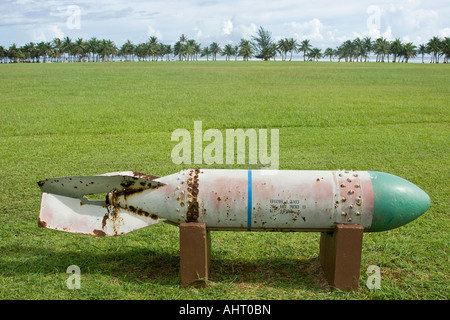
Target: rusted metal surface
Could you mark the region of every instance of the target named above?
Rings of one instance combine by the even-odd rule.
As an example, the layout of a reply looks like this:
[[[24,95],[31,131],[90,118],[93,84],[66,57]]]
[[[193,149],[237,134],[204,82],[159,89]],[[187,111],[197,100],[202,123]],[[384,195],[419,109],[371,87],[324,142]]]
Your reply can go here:
[[[292,231],[331,231],[338,224],[360,225],[369,232],[375,220],[379,222],[376,230],[384,230],[391,225],[387,220],[395,218],[399,221],[394,227],[407,223],[409,219],[396,217],[398,211],[404,217],[405,213],[396,209],[406,199],[411,203],[417,198],[425,204],[411,214],[411,221],[429,208],[429,197],[417,187],[403,179],[388,179],[397,183],[393,193],[380,197],[382,190],[375,191],[373,181],[384,179],[386,175],[376,174],[366,171],[349,171],[343,170],[329,171],[287,170],[273,171],[259,170],[191,169],[159,178],[133,171],[112,173],[92,177],[78,176],[48,179],[39,183],[43,193],[39,225],[47,228],[105,236],[120,234],[162,221],[177,225],[187,222],[205,223],[208,230]],[[102,192],[107,193],[106,200],[89,200],[83,196]],[[376,202],[374,195],[379,195]],[[391,210],[393,201],[395,205]]]
[[[197,169],[190,169],[189,176],[186,182],[187,188],[188,201],[187,199],[188,205],[186,215],[186,222],[198,222],[199,212],[198,196],[199,188],[199,175],[200,171],[197,167]]]
[[[142,209],[131,206],[118,206],[114,201],[115,197],[122,196],[126,197],[134,194],[138,194],[148,189],[155,189],[163,185],[161,183],[152,181],[155,177],[132,172],[119,172],[96,176],[75,176],[49,179],[37,183],[43,191],[40,214],[38,223],[39,227],[98,236],[112,236],[119,235],[162,221],[159,217]],[[83,196],[99,193],[103,193],[111,191],[104,201],[94,200],[89,200]]]
[[[370,186],[370,179],[367,173],[361,173],[356,182],[359,186],[358,192],[351,192],[349,187],[354,187],[355,183],[345,188],[340,187],[341,182],[339,174],[344,175],[345,171],[278,171],[272,175],[262,171],[254,171],[250,183],[247,170],[202,170],[203,174],[199,177],[200,191],[197,199],[200,208],[205,209],[200,212],[198,221],[206,223],[209,230],[241,230],[284,231],[317,231],[332,230],[337,223],[342,223],[342,213],[345,209],[348,213],[344,223],[349,224],[363,223],[365,227],[370,226],[373,203],[373,199],[365,198],[365,206],[362,200],[362,189]],[[350,203],[357,207],[359,211],[349,209]],[[348,200],[342,201],[344,192]]]
[[[41,188],[43,192],[62,195],[75,198],[80,198],[86,195],[104,193],[113,190],[117,190],[127,192],[133,192],[136,190],[141,190],[161,186],[158,182],[144,178],[128,175],[101,175],[97,176],[76,176],[53,178],[38,182],[39,187]]]
[[[374,200],[373,199],[373,192],[371,180],[367,172],[361,172],[342,170],[337,172],[337,183],[339,186],[339,197],[335,201],[336,208],[340,213],[336,218],[336,223],[347,224],[355,224],[369,226],[372,220]]]
[[[138,214],[135,212],[130,212],[128,209],[115,207],[111,205],[82,205],[79,199],[54,194],[44,193],[43,194],[38,225],[41,227],[63,231],[98,236],[115,236],[130,232],[134,230],[148,226],[161,221],[160,218],[150,214]]]
[[[250,182],[248,170],[191,169],[154,180],[163,183],[165,187],[154,190],[145,190],[140,194],[136,192],[130,195],[118,193],[113,204],[121,208],[128,208],[132,206],[165,218],[167,222],[177,225],[186,222],[204,222],[209,230],[299,231],[321,231],[332,230],[337,223],[361,224],[365,227],[370,226],[373,202],[370,178],[366,172],[326,171],[278,171],[274,174],[254,170]],[[349,184],[347,175],[352,175],[353,181]],[[342,188],[344,181],[348,183]],[[345,217],[341,212],[346,212]]]
[[[149,180],[154,180],[159,178],[156,176],[146,174],[134,171],[132,171],[132,175],[138,178],[141,178]]]
[[[373,209],[373,194],[369,175],[365,172],[343,171],[277,171],[271,175],[265,171],[198,169],[190,169],[160,178],[132,171],[111,173],[92,177],[78,176],[48,179],[39,184],[44,193],[42,202],[39,226],[61,230],[101,236],[118,235],[162,221],[178,225],[185,222],[204,222],[209,230],[295,231],[323,231],[332,230],[336,224],[359,224],[366,228],[370,226]],[[107,192],[106,201],[92,201],[85,198],[86,194],[102,193]]]

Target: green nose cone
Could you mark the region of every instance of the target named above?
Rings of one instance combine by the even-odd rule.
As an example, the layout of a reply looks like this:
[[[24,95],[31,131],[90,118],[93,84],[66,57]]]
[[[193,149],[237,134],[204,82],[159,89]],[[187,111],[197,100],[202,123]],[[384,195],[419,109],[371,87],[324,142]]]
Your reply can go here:
[[[373,232],[389,230],[402,226],[412,221],[420,216],[428,210],[430,206],[430,198],[423,190],[410,182],[394,175],[380,172],[369,171],[370,176],[372,181],[374,197],[374,211],[372,224],[369,231]]]

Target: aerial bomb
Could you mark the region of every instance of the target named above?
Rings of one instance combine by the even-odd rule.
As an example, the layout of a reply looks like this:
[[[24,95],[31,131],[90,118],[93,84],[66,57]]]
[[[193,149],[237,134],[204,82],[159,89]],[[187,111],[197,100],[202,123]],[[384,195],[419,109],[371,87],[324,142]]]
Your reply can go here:
[[[208,230],[249,231],[286,231],[325,232],[334,230],[337,224],[361,225],[365,232],[375,232],[393,229],[404,225],[416,219],[430,208],[430,198],[425,192],[411,182],[391,174],[371,171],[338,170],[334,171],[312,170],[287,170],[197,169],[184,170],[161,178],[131,171],[117,172],[94,176],[72,176],[46,179],[38,183],[42,191],[42,196],[39,219],[39,226],[51,229],[97,236],[117,236],[161,222],[177,225],[187,222],[203,222]],[[98,194],[102,195],[102,199],[98,200]]]

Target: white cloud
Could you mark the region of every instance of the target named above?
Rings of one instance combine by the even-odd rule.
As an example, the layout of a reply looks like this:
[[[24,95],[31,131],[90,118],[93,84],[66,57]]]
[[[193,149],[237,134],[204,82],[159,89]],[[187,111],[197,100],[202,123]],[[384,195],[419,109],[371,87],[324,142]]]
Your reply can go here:
[[[450,28],[444,28],[440,30],[438,34],[441,37],[450,37]]]
[[[392,41],[394,38],[392,32],[391,26],[388,26],[386,30],[381,36],[385,39],[389,41]]]
[[[34,42],[42,42],[40,41],[49,42],[51,41],[55,38],[64,38],[65,35],[63,31],[56,25],[49,25],[47,26],[42,26],[30,31],[32,39],[31,41]]]
[[[196,38],[202,38],[203,34],[202,30],[197,26],[195,26],[194,29],[196,32]]]
[[[371,29],[366,32],[362,33],[362,36],[360,36],[361,38],[368,37],[372,38],[373,39],[377,39],[381,37],[381,34],[379,29]]]
[[[255,36],[258,28],[257,27],[253,22],[252,24],[248,25],[241,24],[238,29],[239,31],[240,37],[246,39],[251,39],[252,36]]]
[[[233,24],[231,20],[226,20],[228,21],[224,21],[222,29],[222,34],[226,35],[230,35],[233,30]]]
[[[47,1],[29,0],[18,0],[14,1],[3,1],[0,13],[0,32],[2,45],[21,44],[64,34],[72,38],[82,37],[89,38],[93,36],[110,39],[119,45],[127,40],[137,43],[148,40],[148,35],[154,35],[168,43],[175,43],[181,33],[207,46],[212,40],[223,44],[231,41],[236,44],[241,38],[250,39],[255,35],[260,26],[272,33],[274,39],[293,37],[299,40],[309,38],[314,46],[323,48],[336,46],[341,39],[353,39],[357,36],[376,38],[383,36],[392,38],[409,39],[416,43],[419,38],[422,43],[435,35],[448,36],[450,28],[450,2],[446,0],[351,0],[343,2],[332,0],[318,0],[311,2],[292,0],[280,0],[262,3],[256,0],[232,0],[226,1],[206,0],[176,0],[172,1],[152,0],[145,1],[137,0],[122,1],[114,0],[89,1],[85,0],[51,0]],[[75,3],[81,10],[81,29],[68,29],[67,24],[70,14],[67,8]]]
[[[160,31],[156,30],[151,26],[148,26],[148,35],[149,37],[154,36],[156,36],[158,40],[163,40],[163,37]]]
[[[317,17],[307,22],[292,22],[289,24],[292,29],[298,40],[302,40],[307,39],[315,41],[322,41],[324,38],[321,32],[325,31],[325,27]]]

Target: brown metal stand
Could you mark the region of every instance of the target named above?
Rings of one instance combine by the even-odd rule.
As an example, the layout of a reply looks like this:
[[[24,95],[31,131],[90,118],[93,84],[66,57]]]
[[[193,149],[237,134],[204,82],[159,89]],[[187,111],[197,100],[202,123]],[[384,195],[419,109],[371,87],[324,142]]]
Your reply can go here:
[[[344,291],[358,290],[359,284],[363,231],[363,227],[358,225],[337,225],[334,232],[321,232],[319,260],[321,264],[328,282],[332,286]],[[210,233],[206,228],[206,224],[202,223],[181,223],[180,226],[180,267],[181,287],[189,286],[206,287],[209,275],[210,257]]]
[[[335,231],[330,233],[324,232],[321,233],[319,259],[329,284],[341,290],[345,291],[358,290],[359,286],[360,270],[363,233],[363,227],[358,225],[337,225]]]
[[[209,274],[210,256],[210,232],[206,230],[206,223],[183,223],[179,225],[180,231],[180,268],[181,286],[184,287],[189,286],[204,287],[206,286]]]

